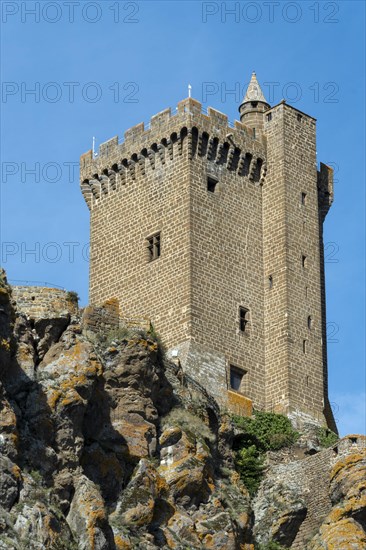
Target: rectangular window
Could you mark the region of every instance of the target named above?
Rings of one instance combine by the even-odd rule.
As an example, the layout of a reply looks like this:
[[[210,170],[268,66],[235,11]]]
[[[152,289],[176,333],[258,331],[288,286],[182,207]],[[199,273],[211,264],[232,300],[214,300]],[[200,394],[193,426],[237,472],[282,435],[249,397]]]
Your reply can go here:
[[[218,182],[218,180],[212,177],[208,176],[207,179],[207,190],[212,193],[216,192],[215,191],[216,186]]]
[[[307,196],[305,192],[301,192],[301,198],[300,196],[301,204],[301,205],[305,206],[306,204],[306,198]]]
[[[156,233],[147,239],[148,261],[152,261],[160,257],[161,250],[161,246],[160,233]]]
[[[239,326],[240,332],[248,332],[249,312],[247,308],[239,306]]]
[[[248,373],[244,370],[240,369],[236,366],[230,365],[230,389],[240,392],[243,388],[243,382],[244,376]]]
[[[298,113],[297,116],[297,121],[300,122],[302,121],[302,115]]]
[[[272,113],[270,113],[266,115],[267,120],[269,123],[272,119]]]

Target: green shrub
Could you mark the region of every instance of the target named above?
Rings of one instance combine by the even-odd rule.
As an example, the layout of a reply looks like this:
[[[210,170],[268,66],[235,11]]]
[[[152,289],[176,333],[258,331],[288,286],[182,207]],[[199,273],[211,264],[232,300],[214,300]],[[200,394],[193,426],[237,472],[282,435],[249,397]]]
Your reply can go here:
[[[236,468],[243,482],[252,496],[256,493],[263,477],[264,463],[264,452],[271,450],[276,450],[291,445],[295,442],[299,435],[292,427],[290,420],[284,415],[266,412],[256,411],[253,417],[249,417],[233,416],[232,419],[235,425],[244,432],[240,439],[240,447],[236,452],[235,460]]]
[[[332,446],[336,444],[339,438],[338,435],[331,430],[327,428],[323,427],[319,427],[317,430],[316,434],[318,438],[319,442],[319,444],[323,447],[327,448]]]
[[[66,295],[66,300],[70,302],[78,304],[79,298],[78,293],[75,291],[68,291]]]
[[[188,410],[180,408],[175,408],[163,418],[163,427],[165,428],[173,426],[179,427],[188,434],[192,434],[194,436],[204,440],[214,441],[215,437],[208,426],[204,422],[201,418],[189,412]]]
[[[30,473],[29,474],[32,478],[37,484],[41,485],[43,480],[41,473],[37,470],[32,470],[28,472]]]
[[[106,333],[102,333],[98,335],[100,342],[104,343],[108,346],[113,342],[125,341],[129,340],[132,336],[132,331],[128,327],[123,326],[110,330]]]
[[[263,545],[262,544],[258,545],[255,546],[255,550],[285,550],[285,548],[278,543],[274,541],[269,541],[269,542]]]
[[[233,421],[236,426],[244,431],[248,444],[245,446],[255,445],[259,451],[264,452],[270,450],[277,450],[283,447],[293,444],[297,439],[299,435],[293,428],[289,419],[285,415],[267,412],[256,411],[253,417],[247,417],[233,416]]]
[[[235,466],[244,484],[248,490],[252,497],[257,491],[263,476],[264,464],[264,458],[258,451],[254,444],[249,447],[240,449],[236,454],[235,459]]]

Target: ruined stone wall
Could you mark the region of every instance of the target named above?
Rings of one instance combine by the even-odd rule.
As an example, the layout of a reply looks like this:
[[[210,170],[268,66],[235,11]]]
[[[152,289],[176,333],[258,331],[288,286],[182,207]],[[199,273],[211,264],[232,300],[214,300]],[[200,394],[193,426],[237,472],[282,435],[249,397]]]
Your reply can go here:
[[[350,435],[340,440],[337,445],[304,459],[271,467],[266,474],[266,478],[271,479],[271,483],[278,481],[276,487],[278,492],[291,488],[292,492],[297,495],[298,499],[304,502],[306,509],[306,516],[300,527],[295,539],[291,546],[291,550],[303,550],[319,528],[325,518],[330,512],[332,508],[331,493],[330,489],[332,470],[336,463],[346,460],[350,456],[366,449],[366,436],[354,436]]]
[[[77,303],[70,295],[67,291],[61,289],[35,286],[12,286],[12,297],[15,301],[18,312],[24,313],[35,321],[44,318],[53,318],[65,313],[74,314],[78,310]]]
[[[102,333],[106,334],[119,328],[120,324],[119,308],[119,304],[118,300],[112,298],[100,306],[88,306],[83,310],[82,319],[82,325],[84,330],[88,333]]]

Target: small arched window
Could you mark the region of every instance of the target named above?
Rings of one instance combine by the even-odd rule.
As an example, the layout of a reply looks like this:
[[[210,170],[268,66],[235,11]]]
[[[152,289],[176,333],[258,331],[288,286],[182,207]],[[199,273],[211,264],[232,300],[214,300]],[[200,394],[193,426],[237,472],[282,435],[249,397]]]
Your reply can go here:
[[[306,354],[307,350],[307,341],[305,338],[303,341],[303,353]]]

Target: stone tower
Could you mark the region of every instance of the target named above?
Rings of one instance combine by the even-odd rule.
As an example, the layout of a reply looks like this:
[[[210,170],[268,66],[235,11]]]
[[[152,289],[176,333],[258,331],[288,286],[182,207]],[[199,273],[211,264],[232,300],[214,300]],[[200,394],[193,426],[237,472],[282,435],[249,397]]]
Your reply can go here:
[[[111,298],[118,298],[122,317],[149,317],[175,359],[181,363],[184,372],[203,385],[223,407],[244,414],[254,408],[285,413],[295,419],[308,419],[335,428],[327,394],[324,269],[322,235],[322,223],[333,199],[332,170],[323,164],[317,173],[315,141],[315,119],[282,102],[273,107],[268,104],[254,74],[239,110],[241,121],[230,126],[227,116],[211,108],[204,114],[198,101],[190,98],[181,101],[173,114],[169,108],[153,117],[147,129],[142,122],[125,132],[123,143],[116,137],[101,145],[97,157],[90,151],[81,156],[81,188],[91,214],[90,302],[97,305]]]
[[[246,94],[239,108],[240,118],[241,122],[251,129],[254,138],[258,138],[263,135],[264,119],[263,113],[271,108],[267,102],[257,80],[255,72],[253,72]]]

